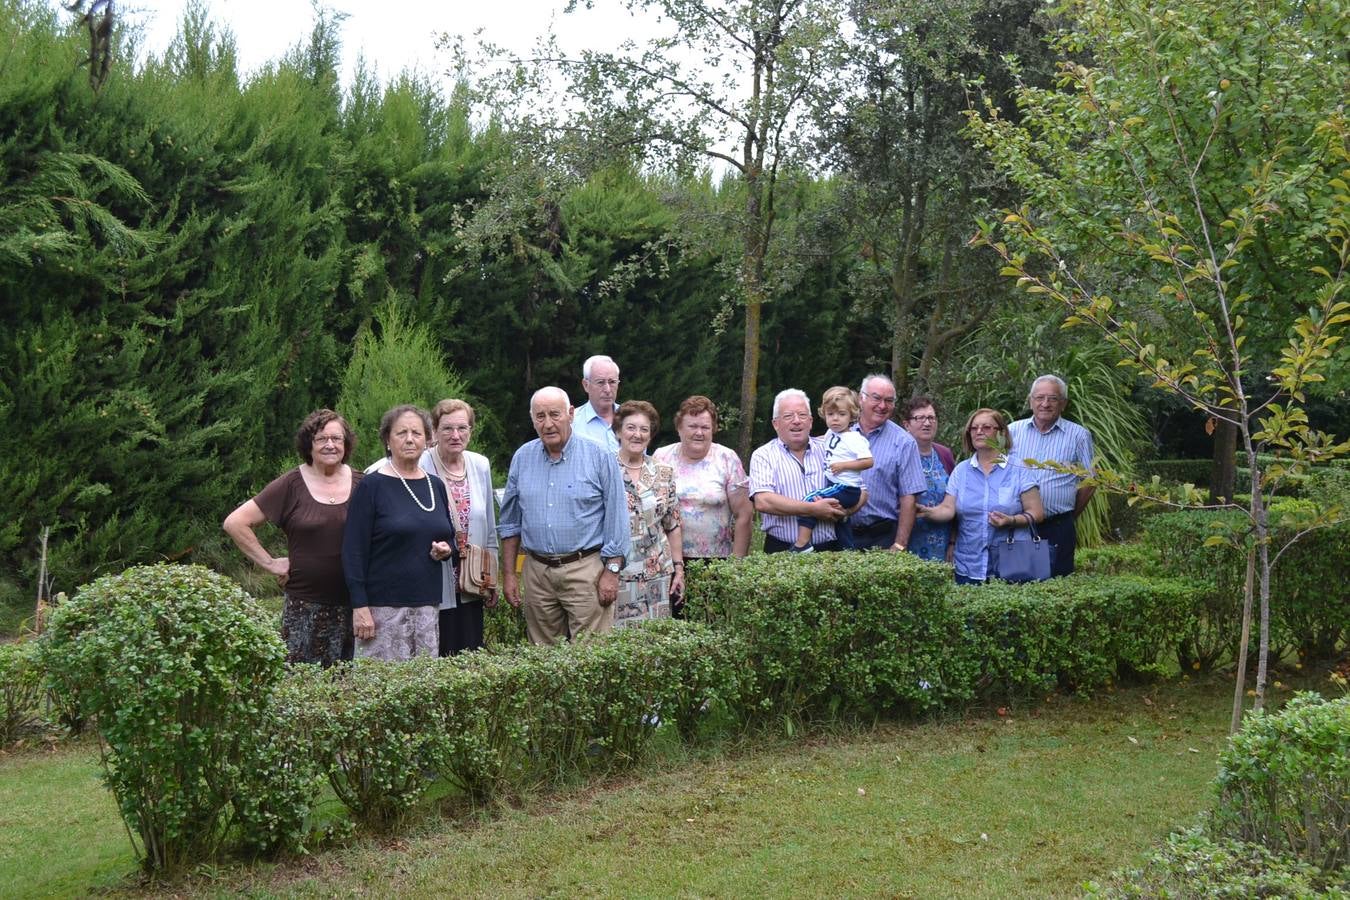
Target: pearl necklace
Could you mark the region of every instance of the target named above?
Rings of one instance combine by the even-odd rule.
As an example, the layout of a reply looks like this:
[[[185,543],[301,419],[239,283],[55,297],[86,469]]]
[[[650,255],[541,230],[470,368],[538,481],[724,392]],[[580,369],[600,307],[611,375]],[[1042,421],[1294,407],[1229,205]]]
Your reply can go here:
[[[425,479],[428,485],[430,500],[430,505],[426,506],[422,505],[419,498],[415,494],[407,481],[394,464],[389,466],[395,473],[407,491],[409,495],[423,512],[433,512],[435,509],[435,499],[434,488],[431,483],[431,479],[429,474],[425,474]]]

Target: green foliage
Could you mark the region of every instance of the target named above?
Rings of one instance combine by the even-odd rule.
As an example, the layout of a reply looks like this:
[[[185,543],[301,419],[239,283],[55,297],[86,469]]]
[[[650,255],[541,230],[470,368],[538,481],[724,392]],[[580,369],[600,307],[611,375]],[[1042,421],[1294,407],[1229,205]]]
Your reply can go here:
[[[1260,844],[1276,853],[1287,854],[1330,872],[1350,864],[1350,698],[1326,701],[1316,694],[1299,694],[1277,714],[1258,713],[1249,717],[1221,756],[1213,827],[1216,833],[1239,840]]]
[[[843,554],[754,556],[731,563],[716,563],[690,574],[687,615],[710,622],[722,632],[736,635],[746,646],[747,676],[753,686],[754,703],[747,711],[766,718],[810,718],[888,710],[923,713],[970,697],[969,663],[951,650],[961,644],[961,626],[947,602],[951,569],[902,554]]]
[[[379,424],[384,412],[399,404],[414,403],[429,411],[441,399],[456,397],[469,400],[466,383],[448,368],[428,329],[415,323],[391,299],[377,311],[375,322],[361,329],[356,339],[354,350],[343,381],[337,407],[356,431],[358,452],[352,463],[361,465],[385,456],[385,449],[379,441]]]
[[[229,580],[197,566],[158,566],[134,568],[89,584],[56,610],[43,644],[42,662],[59,694],[95,723],[102,740],[104,775],[144,864],[151,870],[172,869],[213,857],[226,845],[236,824],[248,829],[250,844],[275,845],[292,826],[269,819],[267,785],[272,774],[283,780],[298,777],[282,765],[284,749],[264,740],[269,732],[268,695],[283,669],[284,647],[268,619],[250,598]],[[259,763],[277,763],[279,768],[253,768]]]
[[[1141,543],[1122,543],[1118,544],[1107,544],[1093,548],[1085,548],[1075,551],[1075,572],[1082,575],[1128,575],[1143,572],[1155,572],[1158,568],[1158,560],[1153,548]]]
[[[442,779],[476,802],[582,773],[625,767],[640,760],[658,724],[666,720],[691,739],[709,710],[739,703],[741,679],[738,644],[703,626],[673,621],[646,624],[595,640],[556,647],[520,646],[441,659],[420,659],[398,664],[365,661],[324,671],[306,667],[293,671],[281,692],[293,714],[287,717],[310,744],[337,795],[359,821],[371,827],[390,828],[405,820],[437,779]]]
[[[1190,625],[1202,586],[1179,578],[1078,576],[1025,585],[992,584],[953,587],[952,605],[963,622],[965,646],[959,649],[972,660],[977,685],[996,695],[1028,695],[1062,687],[1087,692],[1105,687],[1118,672],[1163,672],[1169,668],[1165,660]]]
[[[37,644],[31,640],[0,643],[0,747],[5,747],[37,728],[42,720],[40,705],[42,694],[42,672],[37,655]]]
[[[1143,900],[1147,898],[1174,898],[1178,900],[1244,900],[1254,897],[1340,900],[1350,894],[1350,880],[1344,872],[1326,871],[1258,844],[1211,837],[1198,827],[1170,835],[1162,848],[1148,854],[1144,865],[1115,873],[1103,884],[1093,882],[1086,885],[1086,896],[1108,900]]]
[[[1207,585],[1199,616],[1179,651],[1181,666],[1207,670],[1219,662],[1234,659],[1241,632],[1241,600],[1245,578],[1248,541],[1238,546],[1217,538],[1246,520],[1239,512],[1184,510],[1157,514],[1149,519],[1143,541],[1157,559],[1162,574],[1198,579]],[[1350,632],[1350,591],[1343,579],[1345,560],[1350,557],[1350,522],[1308,531],[1295,543],[1289,543],[1271,574],[1271,594],[1276,600],[1271,609],[1271,642],[1278,655],[1293,649],[1305,657],[1321,659],[1331,656],[1343,635]],[[1283,544],[1311,518],[1307,501],[1283,501],[1271,508],[1273,538]]]

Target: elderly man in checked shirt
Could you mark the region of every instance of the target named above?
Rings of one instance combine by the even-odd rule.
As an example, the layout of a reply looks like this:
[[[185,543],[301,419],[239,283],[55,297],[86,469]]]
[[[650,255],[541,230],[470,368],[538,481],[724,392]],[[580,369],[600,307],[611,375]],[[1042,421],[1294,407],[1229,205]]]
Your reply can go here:
[[[630,523],[623,481],[615,455],[603,447],[572,432],[572,408],[563,390],[549,386],[534,393],[529,407],[538,438],[518,448],[511,461],[498,527],[503,555],[503,587],[506,600],[519,609],[522,603],[520,579],[524,582],[524,611],[529,637],[535,644],[555,644],[562,640],[611,630],[621,568],[630,551]],[[523,543],[525,557],[521,579],[516,576],[516,560]]]
[[[1094,450],[1091,434],[1082,426],[1061,417],[1068,403],[1067,384],[1055,375],[1042,375],[1035,379],[1029,392],[1028,403],[1033,417],[1013,422],[1009,427],[1012,446],[1010,462],[1022,463],[1026,459],[1081,467],[1091,476]],[[1052,577],[1073,573],[1076,541],[1075,521],[1093,495],[1096,486],[1083,484],[1084,476],[1035,467],[1033,471],[1039,486],[1045,518],[1039,529],[1052,548]]]
[[[790,549],[797,536],[797,516],[808,516],[819,520],[813,532],[814,550],[839,550],[833,523],[845,516],[843,507],[834,499],[801,500],[810,492],[826,486],[826,452],[822,439],[811,437],[812,416],[806,394],[798,389],[787,389],[776,395],[773,405],[772,421],[777,437],[755,450],[752,455],[749,470],[750,492],[753,506],[761,515],[761,526],[765,533],[765,553],[773,553]]]

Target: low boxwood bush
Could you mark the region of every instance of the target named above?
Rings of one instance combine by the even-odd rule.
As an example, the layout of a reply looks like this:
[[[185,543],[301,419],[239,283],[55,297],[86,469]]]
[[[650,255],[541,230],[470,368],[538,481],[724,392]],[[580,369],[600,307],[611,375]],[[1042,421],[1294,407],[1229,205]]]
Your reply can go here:
[[[1140,575],[1157,571],[1158,561],[1155,549],[1142,543],[1129,543],[1107,544],[1096,547],[1078,548],[1075,554],[1075,572],[1084,575]]]
[[[37,655],[37,643],[30,641],[0,643],[0,747],[6,746],[39,729],[42,723],[41,705],[43,678]]]
[[[439,778],[445,780],[474,802],[580,774],[626,766],[641,758],[660,722],[669,721],[691,736],[708,711],[739,703],[743,665],[737,642],[693,622],[651,622],[603,637],[557,647],[516,646],[442,659],[426,658],[397,663],[364,660],[327,670],[298,667],[278,692],[296,712],[288,720],[312,749],[336,794],[360,823],[385,829],[403,822]]]
[[[1120,672],[1158,672],[1166,669],[1177,640],[1190,629],[1194,606],[1205,587],[1185,579],[1076,575],[1025,585],[992,584],[952,587],[952,606],[964,625],[964,654],[975,666],[978,687],[987,694],[1019,696],[1061,687],[1082,691],[1101,688]]]
[[[1229,511],[1187,510],[1160,514],[1150,519],[1143,543],[1155,554],[1162,574],[1202,579],[1210,585],[1193,629],[1178,649],[1181,666],[1206,669],[1223,660],[1234,658],[1241,631],[1241,609],[1246,573],[1246,553],[1227,543],[1208,547],[1204,542],[1227,527],[1240,526],[1247,520],[1243,514]],[[1350,521],[1305,533],[1282,554],[1271,575],[1271,641],[1276,659],[1293,649],[1308,658],[1326,658],[1334,653],[1344,635],[1350,631],[1350,586],[1343,574],[1350,551]],[[1308,512],[1309,501],[1283,500],[1271,505],[1274,547],[1281,546],[1299,530],[1300,514]]]
[[[284,647],[269,619],[247,594],[230,580],[198,566],[157,565],[133,568],[85,586],[56,610],[42,645],[42,662],[60,696],[93,722],[101,738],[104,775],[147,869],[169,869],[215,857],[239,832],[266,819],[271,800],[264,765],[274,764],[276,758],[259,754],[266,748],[270,689],[283,673]],[[246,836],[244,843],[257,847],[274,846],[276,833]]]
[[[1328,702],[1315,694],[1299,694],[1277,714],[1251,714],[1220,757],[1214,825],[1216,833],[1238,840],[1260,844],[1330,871],[1350,863],[1350,697]]]
[[[1133,900],[1137,898],[1173,898],[1177,900],[1247,900],[1251,898],[1286,898],[1304,900],[1315,898],[1345,898],[1350,892],[1350,871],[1327,872],[1300,860],[1276,853],[1262,845],[1226,839],[1213,839],[1200,827],[1170,835],[1161,849],[1149,853],[1143,866],[1119,871],[1104,882],[1087,884],[1086,896],[1116,900]]]
[[[746,711],[762,717],[816,718],[838,714],[895,711],[916,714],[969,698],[972,683],[968,659],[951,651],[962,643],[961,623],[946,600],[952,577],[950,567],[895,553],[849,553],[845,554],[761,555],[733,562],[715,563],[690,573],[687,614],[743,641],[748,685],[754,699]]]

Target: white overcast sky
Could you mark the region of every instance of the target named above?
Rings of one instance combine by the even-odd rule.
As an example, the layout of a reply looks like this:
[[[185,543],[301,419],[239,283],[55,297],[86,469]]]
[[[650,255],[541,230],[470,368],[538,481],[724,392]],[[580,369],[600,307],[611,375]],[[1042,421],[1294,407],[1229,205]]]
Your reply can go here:
[[[326,0],[324,7],[348,15],[342,26],[344,83],[349,82],[358,54],[364,54],[368,66],[374,66],[383,82],[406,67],[417,67],[427,74],[440,75],[448,69],[448,57],[434,48],[437,35],[447,32],[471,35],[481,27],[486,40],[523,52],[553,23],[565,49],[614,49],[624,38],[653,35],[658,27],[652,18],[635,19],[618,0],[595,0],[592,9],[565,15],[561,12],[565,0],[455,0],[446,3],[427,0]],[[212,21],[234,32],[242,73],[247,75],[266,62],[280,57],[291,47],[307,39],[315,14],[310,0],[206,0]],[[161,53],[174,36],[188,0],[126,0],[116,5],[127,22],[144,26],[143,46],[150,52]]]

